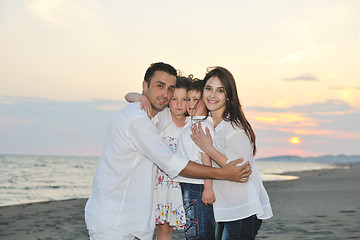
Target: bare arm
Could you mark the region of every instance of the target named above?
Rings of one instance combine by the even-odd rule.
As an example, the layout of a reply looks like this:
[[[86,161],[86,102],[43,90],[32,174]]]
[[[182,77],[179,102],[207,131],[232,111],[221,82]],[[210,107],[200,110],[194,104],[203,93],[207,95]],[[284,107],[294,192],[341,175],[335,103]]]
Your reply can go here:
[[[125,99],[126,101],[131,103],[132,102],[140,102],[140,108],[145,111],[150,119],[152,118],[151,114],[151,110],[152,108],[150,102],[146,96],[139,93],[134,92],[130,92],[125,95]]]
[[[202,200],[205,205],[210,204],[210,205],[214,203],[216,199],[213,190],[213,180],[209,179],[204,179],[204,190],[202,194]],[[210,166],[211,166],[211,160],[209,156],[205,153],[201,153],[201,158],[203,165]]]
[[[180,172],[180,175],[191,178],[195,178],[212,179],[226,180],[238,182],[247,182],[249,177],[251,173],[251,168],[248,162],[239,166],[235,165],[241,163],[244,159],[239,159],[229,163],[225,165],[221,168],[215,168],[196,163],[192,161],[189,161],[185,168]]]
[[[209,129],[206,126],[205,130],[206,132],[205,134],[201,126],[201,123],[198,124],[194,124],[192,128],[192,134],[190,135],[192,139],[199,148],[205,152],[221,167],[222,167],[227,164],[228,158],[222,154],[213,147],[213,141],[212,141]]]

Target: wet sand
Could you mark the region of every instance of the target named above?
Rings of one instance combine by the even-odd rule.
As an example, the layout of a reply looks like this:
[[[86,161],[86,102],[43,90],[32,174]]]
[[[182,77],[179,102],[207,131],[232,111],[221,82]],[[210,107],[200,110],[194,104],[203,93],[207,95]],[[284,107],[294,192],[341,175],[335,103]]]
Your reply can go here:
[[[308,239],[315,240],[360,239],[360,164],[355,164],[345,169],[337,169],[301,172],[291,174],[301,177],[297,180],[276,182],[266,182],[265,186],[270,196],[274,214],[274,218],[264,221],[257,239],[282,240],[303,240]],[[86,199],[75,199],[69,200],[55,201],[0,207],[0,239],[5,240],[50,240],[55,239],[68,240],[83,240],[88,239],[86,227],[84,222],[83,211]],[[174,231],[173,239],[185,239],[182,231]]]

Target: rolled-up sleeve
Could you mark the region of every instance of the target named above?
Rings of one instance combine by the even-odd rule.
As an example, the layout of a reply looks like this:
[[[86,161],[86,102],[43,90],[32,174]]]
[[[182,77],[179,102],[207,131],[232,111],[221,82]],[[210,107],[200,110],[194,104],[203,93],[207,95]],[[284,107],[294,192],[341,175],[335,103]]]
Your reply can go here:
[[[176,177],[180,172],[184,169],[188,162],[189,161],[178,154],[174,154],[158,133],[158,131],[154,123],[150,119],[142,117],[140,117],[133,120],[128,127],[127,135],[131,145],[140,153],[155,164],[172,178]]]

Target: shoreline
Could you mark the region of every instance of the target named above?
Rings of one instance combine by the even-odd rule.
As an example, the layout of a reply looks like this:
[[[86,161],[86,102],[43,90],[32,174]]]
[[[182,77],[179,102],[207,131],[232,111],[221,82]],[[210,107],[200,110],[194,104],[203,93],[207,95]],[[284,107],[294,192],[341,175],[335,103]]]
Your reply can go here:
[[[269,195],[274,214],[272,218],[264,221],[258,235],[257,239],[291,240],[314,239],[332,240],[345,239],[360,239],[360,231],[358,227],[360,225],[360,184],[360,163],[354,163],[352,164],[342,164],[340,168],[318,170],[298,172],[289,172],[283,174],[300,177],[299,179],[287,181],[275,182],[268,182],[264,183],[266,189]]]
[[[347,169],[341,168],[284,173],[284,175],[299,176],[297,180],[264,182],[265,187],[269,194],[274,214],[272,218],[264,221],[258,235],[257,239],[283,240],[312,239],[359,239],[360,233],[360,194],[360,164],[349,164]],[[88,239],[83,213],[84,206],[87,199],[75,199],[41,202],[4,206],[0,206],[0,238],[4,240],[41,239]],[[183,231],[173,231],[173,240],[184,239]]]

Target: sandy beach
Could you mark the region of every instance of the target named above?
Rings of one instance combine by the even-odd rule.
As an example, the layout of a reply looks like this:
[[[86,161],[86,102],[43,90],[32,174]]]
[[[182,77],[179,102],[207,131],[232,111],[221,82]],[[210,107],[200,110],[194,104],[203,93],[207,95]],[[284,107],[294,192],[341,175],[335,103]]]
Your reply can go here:
[[[320,170],[316,171],[300,172],[291,174],[301,177],[297,180],[276,182],[266,182],[265,186],[270,196],[274,214],[274,218],[264,221],[257,239],[280,240],[296,240],[311,239],[322,240],[342,239],[360,239],[360,164],[354,164],[345,169]],[[44,240],[59,239],[84,240],[88,238],[83,215],[83,211],[86,199],[75,199],[71,200],[55,201],[0,207],[0,239],[5,240]],[[175,231],[172,239],[185,239],[182,231]]]

